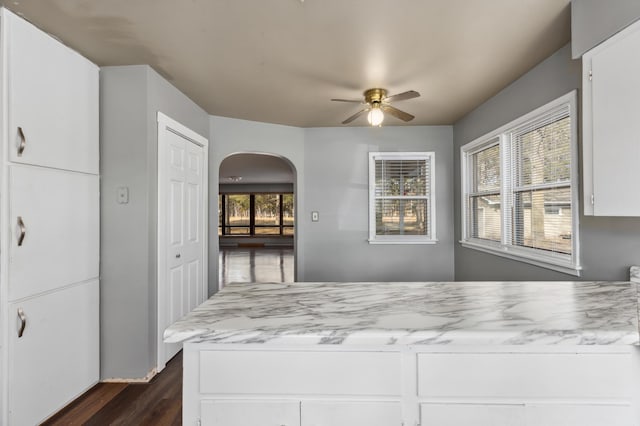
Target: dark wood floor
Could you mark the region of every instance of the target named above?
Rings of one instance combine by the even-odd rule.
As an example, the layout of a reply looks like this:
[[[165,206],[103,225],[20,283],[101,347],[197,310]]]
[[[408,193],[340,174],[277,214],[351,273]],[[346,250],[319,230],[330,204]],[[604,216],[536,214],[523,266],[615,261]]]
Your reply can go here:
[[[167,365],[165,369],[148,383],[142,384],[112,383],[99,383],[83,395],[66,407],[43,424],[48,426],[75,425],[101,426],[110,425],[137,425],[170,426],[182,424],[182,352],[179,352]]]

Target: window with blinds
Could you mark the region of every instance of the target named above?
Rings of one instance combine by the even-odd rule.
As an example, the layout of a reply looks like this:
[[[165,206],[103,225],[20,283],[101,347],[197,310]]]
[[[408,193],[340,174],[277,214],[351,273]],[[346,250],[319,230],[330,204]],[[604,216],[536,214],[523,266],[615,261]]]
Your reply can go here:
[[[571,120],[569,106],[564,105],[531,122],[517,128],[511,132],[510,136],[513,152],[512,161],[513,181],[511,194],[513,209],[513,220],[512,239],[514,245],[570,255],[572,251],[571,239],[573,231],[571,209],[572,205],[571,198]]]
[[[501,190],[501,161],[499,139],[496,138],[485,147],[469,155],[469,164],[471,175],[471,186],[468,196],[469,235],[477,239],[500,242],[502,237]]]
[[[435,241],[434,233],[435,205],[433,197],[433,153],[370,153],[370,230],[369,241],[373,243],[426,243]]]
[[[463,211],[463,245],[492,252],[576,275],[580,269],[578,240],[577,167],[576,96],[575,91],[558,99],[482,138],[462,147]]]

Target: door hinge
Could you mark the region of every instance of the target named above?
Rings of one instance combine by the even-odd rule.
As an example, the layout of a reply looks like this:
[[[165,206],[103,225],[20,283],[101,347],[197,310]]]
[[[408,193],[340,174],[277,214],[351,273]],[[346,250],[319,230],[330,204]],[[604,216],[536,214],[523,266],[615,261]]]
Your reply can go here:
[[[589,70],[589,81],[592,81],[593,77],[593,71],[591,70]]]
[[[591,194],[591,204],[594,205],[595,203],[595,199],[594,194]]]

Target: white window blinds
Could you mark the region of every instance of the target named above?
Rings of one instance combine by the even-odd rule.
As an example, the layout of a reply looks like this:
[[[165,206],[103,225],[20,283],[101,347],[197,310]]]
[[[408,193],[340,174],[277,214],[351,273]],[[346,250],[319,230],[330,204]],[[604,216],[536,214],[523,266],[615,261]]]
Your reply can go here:
[[[512,228],[512,245],[528,247],[556,253],[571,254],[572,250],[571,240],[572,236],[571,163],[571,119],[568,105],[563,105],[513,130],[510,135],[513,151],[511,168],[512,172],[512,182],[511,201],[513,209]]]
[[[468,195],[467,205],[469,210],[468,232],[473,238],[500,242],[502,234],[501,226],[502,220],[501,210],[502,206],[501,199],[501,161],[499,139],[495,138],[488,146],[470,154],[469,161],[469,168],[471,172],[471,189]]]
[[[432,193],[433,181],[433,153],[370,153],[370,242],[406,242],[419,240],[432,239],[433,215],[434,210]]]
[[[483,137],[462,147],[463,211],[463,244],[473,248],[490,251],[502,256],[525,259],[532,263],[575,274],[580,269],[577,236],[578,223],[577,208],[577,138],[575,113],[576,95],[572,92]]]

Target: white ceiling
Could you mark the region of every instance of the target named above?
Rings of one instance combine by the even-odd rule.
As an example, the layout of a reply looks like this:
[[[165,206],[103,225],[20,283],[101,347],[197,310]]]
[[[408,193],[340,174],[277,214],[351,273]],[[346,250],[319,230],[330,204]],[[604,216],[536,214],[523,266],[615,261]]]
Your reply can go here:
[[[360,107],[355,104],[330,102],[329,98],[359,98],[366,88],[384,87],[392,94],[412,90],[421,92],[420,98],[399,102],[394,105],[416,116],[413,125],[452,124],[570,40],[570,0],[305,0],[19,0],[3,2],[7,7],[22,15],[100,65],[149,64],[210,114],[304,127],[336,126]],[[400,125],[400,120],[388,118],[384,125]],[[365,118],[360,118],[351,125],[365,125]]]

